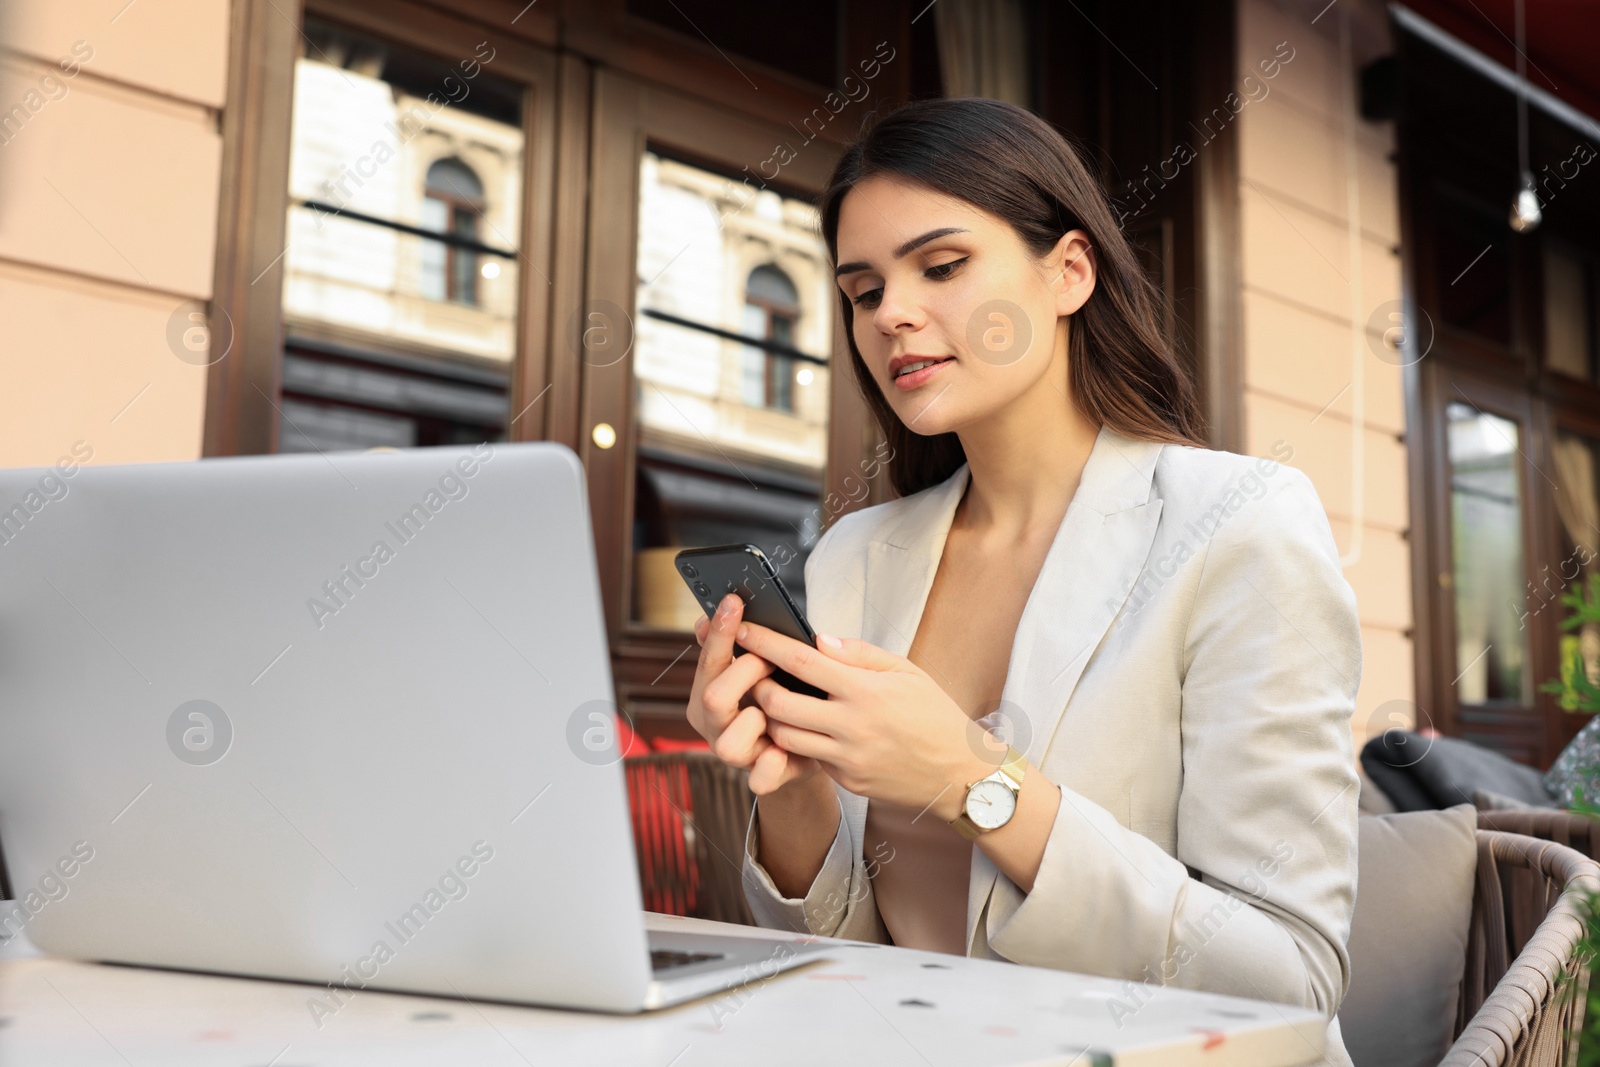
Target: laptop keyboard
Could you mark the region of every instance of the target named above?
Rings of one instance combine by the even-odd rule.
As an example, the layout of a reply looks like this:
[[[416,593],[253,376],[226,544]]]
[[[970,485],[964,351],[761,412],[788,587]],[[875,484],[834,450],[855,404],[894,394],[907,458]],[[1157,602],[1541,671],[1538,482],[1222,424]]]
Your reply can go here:
[[[726,954],[713,952],[690,952],[667,949],[652,949],[650,953],[652,970],[656,973],[696,963],[725,958]]]

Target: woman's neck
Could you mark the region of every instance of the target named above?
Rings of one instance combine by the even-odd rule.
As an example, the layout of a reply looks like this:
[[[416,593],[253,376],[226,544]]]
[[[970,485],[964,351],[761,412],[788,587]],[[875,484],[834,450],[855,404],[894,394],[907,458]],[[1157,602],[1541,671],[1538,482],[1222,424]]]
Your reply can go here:
[[[970,530],[1012,537],[1053,536],[1069,506],[1101,427],[1084,415],[1070,398],[1064,333],[1062,329],[1050,366],[1032,388],[986,421],[963,428],[958,432],[969,467],[969,483],[955,520]]]

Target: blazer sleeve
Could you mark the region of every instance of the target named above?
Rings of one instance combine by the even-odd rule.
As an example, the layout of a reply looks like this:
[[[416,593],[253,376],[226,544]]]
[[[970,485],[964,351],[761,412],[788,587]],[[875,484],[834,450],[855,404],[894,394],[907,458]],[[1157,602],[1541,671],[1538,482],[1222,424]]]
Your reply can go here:
[[[842,803],[837,832],[821,869],[803,898],[782,897],[767,871],[756,860],[759,830],[757,814],[753,807],[745,845],[743,879],[745,893],[758,926],[868,942],[888,943],[888,936],[873,900],[872,885],[865,863],[858,861],[862,855],[862,842],[854,838],[843,815]]]
[[[863,842],[854,838],[844,814],[844,789],[835,783],[841,806],[837,831],[818,874],[803,898],[784,897],[757,859],[759,839],[758,805],[753,802],[742,860],[742,885],[754,919],[759,926],[884,944],[889,940],[873,899],[871,879],[863,859]],[[823,534],[804,565],[808,595],[819,588],[816,583],[826,565],[821,562],[835,533],[850,516],[843,516]],[[812,615],[811,621],[825,632],[849,632],[831,620]],[[810,596],[812,604],[822,598]]]
[[[1066,787],[1033,888],[989,938],[990,948],[1015,962],[1232,994],[1335,1013],[1349,983],[1348,937],[1356,887],[1357,789],[1351,723],[1362,661],[1356,605],[1315,488],[1300,470],[1283,466],[1279,485],[1221,526],[1206,545],[1183,649],[1181,728],[1183,780],[1177,806],[1176,857],[1119,823],[1109,812]]]

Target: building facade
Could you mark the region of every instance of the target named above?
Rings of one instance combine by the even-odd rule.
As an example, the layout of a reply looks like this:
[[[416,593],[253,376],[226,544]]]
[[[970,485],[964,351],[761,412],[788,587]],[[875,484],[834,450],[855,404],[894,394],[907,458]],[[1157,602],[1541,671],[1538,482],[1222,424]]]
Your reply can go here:
[[[1577,664],[1600,679],[1600,629],[1560,628],[1600,539],[1593,452],[1600,442],[1594,101],[1566,40],[1600,30],[1584,13],[1530,0],[1524,48],[1506,47],[1503,12],[1445,0],[1398,5],[1257,0],[1058,6],[1031,2],[802,6],[777,23],[735,4],[703,3],[699,20],[656,0],[558,4],[223,0],[21,2],[0,27],[0,226],[0,464],[174,462],[248,452],[554,439],[585,458],[620,701],[646,732],[683,736],[685,630],[695,611],[666,564],[676,546],[748,538],[774,548],[789,578],[834,516],[888,496],[874,431],[845,366],[836,300],[811,201],[861,117],[883,103],[929,95],[996,95],[1032,107],[1066,132],[1103,176],[1121,223],[1164,293],[1167,322],[1202,391],[1215,445],[1299,466],[1318,488],[1360,608],[1365,669],[1352,730],[1357,744],[1393,726],[1437,727],[1544,766],[1582,721],[1539,685]],[[1523,169],[1541,177],[1542,227],[1517,233],[1504,217]]]

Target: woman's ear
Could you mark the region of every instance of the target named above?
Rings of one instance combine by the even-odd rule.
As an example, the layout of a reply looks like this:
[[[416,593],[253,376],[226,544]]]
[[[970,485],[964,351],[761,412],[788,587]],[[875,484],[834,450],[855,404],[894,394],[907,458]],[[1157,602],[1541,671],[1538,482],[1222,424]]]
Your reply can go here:
[[[1057,316],[1074,314],[1084,305],[1094,290],[1097,270],[1097,259],[1087,233],[1081,229],[1074,229],[1062,235],[1050,254],[1048,262],[1053,275],[1050,285],[1055,298]]]

